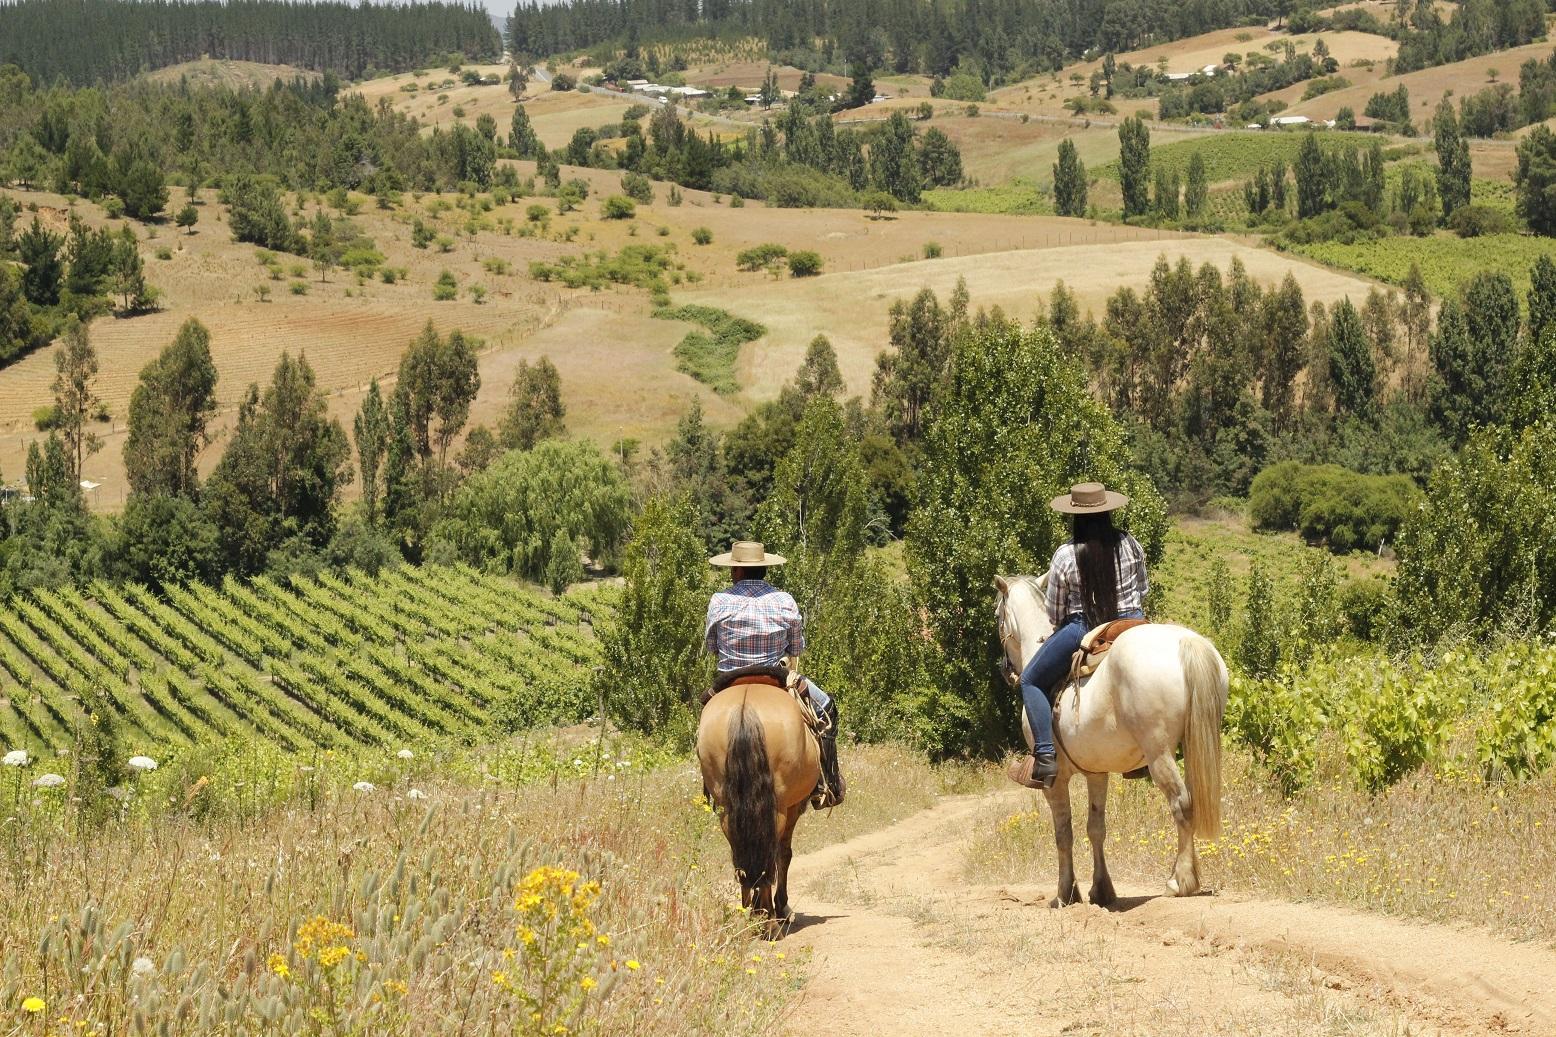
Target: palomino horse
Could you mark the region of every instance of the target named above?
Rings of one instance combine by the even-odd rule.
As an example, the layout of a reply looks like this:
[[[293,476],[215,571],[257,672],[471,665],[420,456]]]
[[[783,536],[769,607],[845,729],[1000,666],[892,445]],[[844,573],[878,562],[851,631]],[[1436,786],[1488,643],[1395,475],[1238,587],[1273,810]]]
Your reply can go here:
[[[705,788],[719,812],[742,892],[742,904],[756,917],[765,919],[765,936],[774,940],[790,917],[786,879],[793,854],[791,843],[795,824],[806,808],[820,775],[819,748],[796,701],[785,690],[761,684],[737,684],[716,694],[704,709],[698,729],[697,752]]]
[[[1060,871],[1056,907],[1080,901],[1074,872],[1069,785],[1074,774],[1085,774],[1089,796],[1087,831],[1094,862],[1090,901],[1105,906],[1116,896],[1104,859],[1105,812],[1108,775],[1148,766],[1151,779],[1166,797],[1178,830],[1178,852],[1166,889],[1173,896],[1190,896],[1202,888],[1194,837],[1215,838],[1220,832],[1220,770],[1221,726],[1228,693],[1228,673],[1221,658],[1209,640],[1179,625],[1152,624],[1125,630],[1080,689],[1065,688],[1054,727],[1059,766],[1057,781],[1045,793],[1053,818]],[[1046,576],[996,577],[998,633],[1008,663],[1018,675],[1053,629],[1045,604]],[[1175,750],[1182,745],[1187,783],[1175,764]],[[1023,709],[1023,727],[1029,747],[1033,738]]]

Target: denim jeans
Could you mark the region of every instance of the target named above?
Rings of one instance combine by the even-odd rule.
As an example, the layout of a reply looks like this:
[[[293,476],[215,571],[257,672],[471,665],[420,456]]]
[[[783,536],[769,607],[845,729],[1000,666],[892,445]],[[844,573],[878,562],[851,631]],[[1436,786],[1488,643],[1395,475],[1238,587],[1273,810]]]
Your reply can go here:
[[[1022,672],[1020,684],[1023,702],[1033,735],[1035,753],[1054,752],[1052,725],[1052,705],[1050,697],[1070,671],[1074,655],[1091,626],[1082,614],[1073,614],[1065,619],[1039,648]],[[1127,610],[1114,618],[1144,618],[1142,610]]]

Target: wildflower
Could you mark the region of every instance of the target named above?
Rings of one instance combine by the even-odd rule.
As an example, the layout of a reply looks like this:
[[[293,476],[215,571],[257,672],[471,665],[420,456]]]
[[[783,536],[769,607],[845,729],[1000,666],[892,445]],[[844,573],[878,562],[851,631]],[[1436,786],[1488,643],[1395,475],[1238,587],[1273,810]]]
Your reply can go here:
[[[353,789],[361,793],[366,793],[375,791],[375,784],[364,780],[354,783]]]
[[[494,985],[501,989],[507,989],[511,983],[505,971],[498,970],[492,972],[492,981]]]
[[[580,980],[580,986],[582,990],[587,991],[594,989],[597,985],[597,981],[592,977],[585,977]]]
[[[407,798],[414,800],[423,800],[427,798],[427,794],[419,789],[411,788],[407,794]]]
[[[0,761],[4,766],[13,767],[22,767],[28,765],[31,759],[28,753],[22,749],[17,749],[9,752]]]
[[[284,956],[279,953],[273,953],[268,957],[267,966],[271,972],[283,979],[289,978],[290,972],[290,968]]]
[[[138,756],[131,757],[128,761],[128,766],[136,771],[147,772],[154,771],[158,766],[157,762],[153,759],[147,756]]]
[[[26,1013],[35,1014],[44,1011],[46,1004],[42,998],[35,996],[29,996],[22,1001],[22,1008]]]
[[[149,957],[141,956],[134,959],[131,966],[132,973],[137,976],[145,976],[155,972],[155,967],[154,962]]]
[[[350,949],[343,945],[321,948],[318,954],[318,960],[320,965],[327,970],[333,969],[350,956]]]
[[[629,971],[638,971],[641,967],[641,963],[635,959],[630,959],[626,962],[626,966]]]
[[[414,753],[409,749],[401,749],[396,754],[399,759],[406,760],[410,760],[414,758]]]
[[[31,783],[34,787],[47,789],[61,786],[65,784],[66,780],[63,776],[53,773],[45,773]]]

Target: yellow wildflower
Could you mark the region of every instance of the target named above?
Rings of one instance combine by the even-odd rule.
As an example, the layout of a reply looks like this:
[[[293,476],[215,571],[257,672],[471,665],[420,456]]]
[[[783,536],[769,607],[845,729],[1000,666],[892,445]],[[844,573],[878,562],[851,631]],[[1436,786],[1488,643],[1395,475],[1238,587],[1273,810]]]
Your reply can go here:
[[[351,952],[349,947],[339,945],[323,948],[318,953],[318,963],[327,970],[333,969],[350,956]]]
[[[267,965],[270,971],[276,975],[284,979],[288,978],[290,974],[290,968],[284,956],[279,953],[273,953],[268,957]]]
[[[507,989],[511,983],[505,971],[497,970],[492,973],[492,981],[494,985],[501,989]]]
[[[638,971],[641,967],[640,962],[634,959],[630,959],[625,963],[629,971]]]
[[[21,1006],[24,1011],[31,1014],[35,1014],[44,1011],[46,1007],[46,1003],[42,998],[35,996],[29,996],[23,1000]]]
[[[594,989],[597,985],[597,981],[591,977],[585,977],[580,980],[580,986],[582,990],[587,991]]]

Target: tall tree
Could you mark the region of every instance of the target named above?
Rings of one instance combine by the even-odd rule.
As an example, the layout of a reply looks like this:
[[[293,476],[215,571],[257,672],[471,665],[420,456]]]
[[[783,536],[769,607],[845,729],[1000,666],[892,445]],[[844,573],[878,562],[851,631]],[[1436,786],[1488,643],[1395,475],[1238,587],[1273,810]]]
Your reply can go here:
[[[1517,190],[1516,211],[1537,234],[1556,237],[1556,136],[1545,125],[1537,125],[1517,146],[1518,165],[1513,176]],[[1444,200],[1445,210],[1448,203],[1445,195]]]
[[[1299,148],[1298,155],[1293,167],[1297,190],[1297,217],[1305,220],[1326,210],[1330,190],[1328,165],[1325,161],[1315,133],[1310,131],[1305,136]]]
[[[510,124],[509,147],[513,149],[521,159],[537,156],[542,147],[533,129],[523,104],[517,104],[513,113]]]
[[[333,508],[339,487],[350,482],[349,445],[344,429],[327,413],[327,402],[306,359],[283,354],[263,395],[255,384],[241,405],[232,438],[203,490],[203,499],[219,533],[224,566],[241,573],[257,572],[266,566],[269,553],[293,540],[316,549],[327,543],[334,527]]]
[[[499,441],[503,448],[529,450],[542,440],[559,436],[565,432],[565,407],[562,401],[560,375],[549,357],[542,356],[533,365],[526,359],[521,361],[509,391],[510,401],[503,414],[499,428]]]
[[[209,331],[193,317],[182,325],[173,341],[143,369],[130,401],[124,463],[132,495],[153,495],[195,498],[198,490],[197,458],[209,441],[208,423],[216,411],[215,388],[218,375],[211,356]]]
[[[98,355],[91,343],[86,325],[73,315],[67,319],[55,360],[56,375],[52,387],[55,399],[56,418],[71,466],[70,475],[79,483],[85,458],[101,449],[101,439],[87,427],[101,403],[93,388],[99,367]]]
[[[18,237],[16,243],[19,258],[24,266],[22,277],[23,291],[28,301],[39,306],[52,306],[59,302],[63,273],[63,263],[61,257],[62,237],[44,228],[36,214],[29,228]]]
[[[399,385],[406,390],[411,433],[419,456],[426,460],[436,454],[440,471],[443,466],[447,449],[463,427],[480,384],[480,379],[474,346],[458,329],[440,338],[430,320],[402,357],[398,375]]]
[[[1204,216],[1208,198],[1208,179],[1205,163],[1201,152],[1197,150],[1191,156],[1188,164],[1183,201],[1185,213],[1190,219],[1198,219]]]
[[[894,112],[872,143],[870,151],[871,179],[876,187],[887,192],[900,201],[918,203],[922,187],[922,179],[915,151],[913,127],[901,110]]]
[[[1067,137],[1060,143],[1057,161],[1053,168],[1053,182],[1056,213],[1061,216],[1080,217],[1086,214],[1088,187],[1085,168],[1072,141]]]
[[[1264,319],[1261,323],[1264,331],[1262,382],[1262,405],[1273,415],[1278,427],[1289,426],[1294,417],[1295,384],[1304,364],[1303,344],[1308,332],[1308,316],[1301,288],[1292,274],[1288,273],[1278,288],[1264,297]]]
[[[1461,135],[1453,107],[1448,98],[1444,97],[1437,108],[1434,120],[1434,142],[1438,159],[1437,186],[1442,208],[1442,217],[1445,222],[1455,210],[1470,203],[1471,171],[1467,140]],[[1520,169],[1523,164],[1523,149],[1520,145]]]
[[[1120,144],[1120,175],[1123,198],[1123,214],[1125,219],[1143,216],[1149,211],[1150,145],[1149,130],[1139,115],[1123,120],[1118,129]]]
[[[890,308],[890,350],[878,356],[872,392],[872,402],[883,411],[888,427],[901,444],[920,440],[928,422],[931,402],[946,373],[952,349],[952,343],[963,322],[940,305],[933,292],[928,288],[920,290],[909,304],[899,300]]]
[[[353,431],[362,483],[362,497],[370,526],[377,523],[382,492],[379,478],[389,446],[390,431],[388,411],[385,406],[378,381],[374,377],[353,424]]]
[[[1331,309],[1328,333],[1328,353],[1330,377],[1336,405],[1344,413],[1360,416],[1370,414],[1376,404],[1377,376],[1371,348],[1361,318],[1347,297]]]

